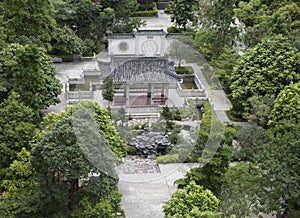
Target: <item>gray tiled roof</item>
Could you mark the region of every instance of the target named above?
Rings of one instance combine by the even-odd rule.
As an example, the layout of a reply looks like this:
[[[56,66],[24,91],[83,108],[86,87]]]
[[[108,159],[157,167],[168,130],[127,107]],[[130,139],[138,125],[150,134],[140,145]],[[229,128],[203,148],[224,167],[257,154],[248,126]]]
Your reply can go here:
[[[142,82],[161,83],[165,83],[169,82],[171,83],[175,83],[182,80],[181,76],[175,73],[174,67],[174,63],[165,58],[149,57],[142,57],[140,58],[136,58],[120,65],[113,70],[108,76],[111,76],[115,82],[125,83],[128,82],[138,83]]]
[[[134,33],[137,35],[166,35],[167,33],[162,29],[139,29]]]
[[[108,34],[107,37],[109,39],[126,39],[135,38],[135,34],[133,33],[111,33],[113,34]]]

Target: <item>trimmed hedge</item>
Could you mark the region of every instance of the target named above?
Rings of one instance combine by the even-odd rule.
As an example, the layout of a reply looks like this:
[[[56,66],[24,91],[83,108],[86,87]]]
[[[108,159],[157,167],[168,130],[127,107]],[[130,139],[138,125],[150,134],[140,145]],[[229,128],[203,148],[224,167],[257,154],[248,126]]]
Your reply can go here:
[[[175,72],[178,74],[193,74],[194,72],[193,68],[189,66],[183,67],[184,66],[178,67],[176,65],[175,70]]]
[[[180,28],[173,26],[169,27],[167,29],[168,34],[169,33],[188,33],[186,34],[192,33],[194,36],[195,32],[192,28],[188,27],[187,27],[185,32],[184,29],[185,28]]]
[[[63,60],[63,62],[72,62],[73,60],[73,55],[60,55],[59,58],[60,56]]]
[[[132,17],[157,17],[158,15],[158,10],[155,3],[154,5],[153,3],[153,6],[152,10],[145,11],[141,11],[131,12],[130,15]]]
[[[181,162],[179,158],[179,155],[178,154],[174,154],[172,155],[158,156],[156,159],[157,163],[161,164],[172,163],[179,163]]]
[[[141,11],[133,12],[131,13],[131,17],[157,17],[158,15],[158,10],[154,10],[150,11]]]

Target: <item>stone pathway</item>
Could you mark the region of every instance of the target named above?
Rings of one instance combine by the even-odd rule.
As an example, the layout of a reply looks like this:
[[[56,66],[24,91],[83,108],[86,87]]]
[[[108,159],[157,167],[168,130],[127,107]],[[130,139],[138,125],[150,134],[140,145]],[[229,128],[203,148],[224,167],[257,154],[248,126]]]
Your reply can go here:
[[[122,163],[121,165],[117,167],[117,170],[118,174],[143,174],[160,173],[159,167],[155,159],[146,158],[142,158],[137,156],[128,156],[124,158],[123,157]]]
[[[165,164],[163,165],[159,164],[158,167],[159,171],[154,171],[151,173],[139,173],[141,172],[130,174],[120,171],[118,172],[119,178],[119,190],[123,195],[122,202],[122,206],[125,211],[126,218],[163,218],[164,216],[162,206],[163,208],[164,203],[170,199],[172,194],[178,189],[174,184],[174,181],[180,178],[183,178],[186,173],[192,168],[198,166],[198,164]],[[148,166],[147,161],[143,163],[145,170]],[[134,164],[133,165],[142,163],[138,162]]]

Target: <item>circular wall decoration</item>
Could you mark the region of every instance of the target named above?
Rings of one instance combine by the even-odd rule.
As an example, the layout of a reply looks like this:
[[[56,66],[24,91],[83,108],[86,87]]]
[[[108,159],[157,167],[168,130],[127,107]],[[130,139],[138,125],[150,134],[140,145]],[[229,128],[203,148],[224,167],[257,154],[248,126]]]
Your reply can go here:
[[[142,51],[144,54],[145,55],[149,55],[153,56],[157,53],[158,47],[157,43],[153,40],[148,40],[144,42],[142,46]]]
[[[119,43],[119,47],[118,45],[120,51],[126,51],[127,50],[129,46],[127,42],[123,42]]]

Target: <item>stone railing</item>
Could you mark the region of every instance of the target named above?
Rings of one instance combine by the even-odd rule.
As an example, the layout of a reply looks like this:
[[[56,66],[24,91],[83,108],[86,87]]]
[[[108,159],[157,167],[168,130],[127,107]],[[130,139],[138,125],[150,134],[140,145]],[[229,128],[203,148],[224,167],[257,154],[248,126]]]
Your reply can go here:
[[[99,69],[95,68],[93,69],[84,69],[83,71],[83,75],[86,76],[100,76],[100,72]]]
[[[67,77],[67,83],[73,85],[80,85],[78,84],[83,85],[85,83],[83,75],[80,75],[80,78],[71,78]]]
[[[67,92],[67,99],[68,103],[72,104],[73,103],[77,103],[81,100],[92,100],[94,96],[92,91],[77,91],[75,92]]]
[[[203,89],[183,89],[180,84],[179,82],[177,86],[177,91],[180,96],[183,97],[206,97],[205,90]]]

